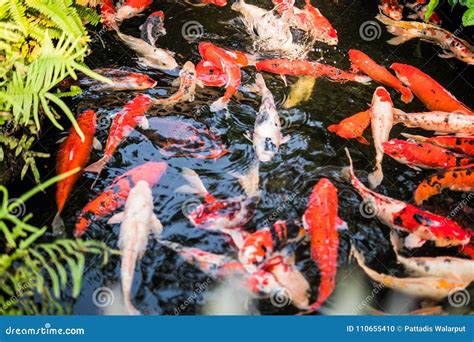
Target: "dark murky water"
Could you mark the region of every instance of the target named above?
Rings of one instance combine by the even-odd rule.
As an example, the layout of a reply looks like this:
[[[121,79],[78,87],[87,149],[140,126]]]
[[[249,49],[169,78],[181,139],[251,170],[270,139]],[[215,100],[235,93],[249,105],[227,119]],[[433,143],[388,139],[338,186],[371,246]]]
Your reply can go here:
[[[342,139],[326,130],[327,126],[366,108],[376,84],[369,85],[332,83],[325,79],[318,79],[311,100],[294,108],[278,110],[285,124],[284,134],[292,137],[273,161],[260,166],[260,188],[263,194],[257,212],[246,228],[254,230],[278,208],[281,213],[277,218],[286,219],[302,217],[311,188],[321,176],[328,177],[339,187],[341,217],[349,222],[350,232],[363,250],[370,252],[371,265],[380,271],[395,270],[396,266],[387,237],[388,229],[376,221],[362,217],[358,209],[360,199],[340,177],[340,169],[348,164],[343,148],[351,149],[358,175],[364,180],[373,167],[374,147]],[[230,172],[244,173],[254,157],[252,145],[244,138],[244,132],[252,130],[260,98],[240,91],[229,107],[230,116],[211,113],[206,105],[219,96],[221,89],[207,88],[198,92],[195,102],[160,111],[154,108],[147,114],[181,118],[206,126],[222,136],[231,153],[216,161],[178,157],[165,157],[146,137],[136,131],[120,146],[94,188],[90,189],[92,176],[84,176],[77,184],[64,216],[70,234],[80,209],[106,187],[112,179],[133,167],[147,161],[166,161],[169,166],[168,172],[154,189],[155,211],[165,227],[163,238],[217,253],[231,253],[226,240],[217,234],[194,228],[183,215],[182,207],[193,195],[174,194],[174,189],[184,182],[179,173],[184,166],[197,171],[210,191],[221,198],[239,195],[242,191]],[[371,41],[362,40],[358,29],[364,22],[372,20],[377,12],[377,1],[340,1],[320,1],[316,4],[339,32],[339,45],[333,48],[319,43],[309,57],[314,60],[324,55],[324,61],[344,69],[349,68],[347,53],[348,48],[361,49],[378,62],[387,66],[393,62],[410,63],[431,75],[469,106],[474,107],[472,91],[473,72],[464,63],[437,57],[438,48],[416,40],[395,48],[384,42],[391,37],[381,24],[381,36]],[[168,34],[159,41],[160,46],[176,51],[180,66],[188,59],[196,63],[199,59],[197,47],[199,41],[209,40],[223,47],[251,51],[252,43],[235,20],[237,14],[228,7],[194,7],[173,1],[160,1],[151,10],[164,10],[166,14],[165,24]],[[196,287],[207,279],[206,275],[151,239],[149,248],[138,267],[133,294],[137,307],[145,314],[170,314],[193,294]],[[410,202],[416,185],[431,172],[418,173],[386,157],[384,161],[385,179],[377,191]],[[73,306],[74,314],[94,314],[100,312],[92,303],[92,293],[97,288],[119,282],[119,261],[117,257],[105,269],[97,268],[93,259],[84,278],[84,290]],[[85,94],[72,100],[77,113],[87,108],[96,109],[100,120],[98,138],[105,144],[108,132],[108,117],[117,111],[136,94],[124,92],[111,94]],[[134,53],[121,45],[112,33],[99,34],[106,47],[96,38],[88,64],[92,67],[123,67],[136,68]],[[373,284],[354,265],[340,268],[335,298],[356,286],[362,286],[362,298],[352,298],[356,305],[372,290]],[[408,297],[384,290],[379,292],[369,305],[378,309],[404,312],[418,308],[420,303],[408,301]],[[116,247],[119,227],[107,225],[105,219],[93,224],[86,235]],[[55,213],[54,188],[34,204],[38,207],[35,220],[49,225]],[[297,255],[298,265],[306,274],[316,295],[318,280],[317,268],[309,259],[308,248],[299,248]],[[440,214],[447,214],[462,198],[460,194],[448,193],[431,201],[425,207]],[[145,71],[159,82],[157,88],[144,92],[153,95],[165,96],[177,90],[170,85],[175,76],[159,72]],[[277,102],[282,103],[290,91],[277,76],[265,74],[265,79]],[[183,24],[197,20],[205,29],[198,41],[186,41],[181,34]],[[276,308],[264,300],[256,303],[262,314],[289,314],[297,312],[293,307]],[[139,36],[139,26],[146,17],[137,17],[126,22],[123,26],[124,33]],[[464,226],[474,228],[474,216],[471,203],[456,219]],[[395,106],[403,110],[420,111],[425,108],[416,99],[407,107],[392,90]],[[198,314],[205,299],[199,294],[181,313]],[[349,244],[348,234],[341,234],[340,264],[347,264]],[[250,83],[256,71],[251,67],[243,70],[243,83]],[[54,153],[56,133],[40,143]],[[340,301],[330,299],[321,313],[338,308]],[[43,174],[54,173],[54,158],[50,159]],[[403,129],[397,125],[390,136],[397,137]],[[270,1],[251,1],[269,8]],[[456,24],[445,20],[453,31],[457,29]],[[465,38],[472,40],[472,32],[465,31]],[[94,154],[91,160],[96,160],[100,155]],[[434,253],[428,247],[424,252]],[[289,78],[291,84],[297,79]]]

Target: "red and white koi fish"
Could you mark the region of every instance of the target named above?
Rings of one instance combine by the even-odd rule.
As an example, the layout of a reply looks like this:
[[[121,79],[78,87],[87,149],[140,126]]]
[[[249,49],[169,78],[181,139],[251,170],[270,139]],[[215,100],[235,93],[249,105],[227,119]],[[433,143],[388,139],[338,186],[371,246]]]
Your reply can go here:
[[[116,17],[117,11],[115,6],[112,2],[112,0],[102,0],[100,10],[102,19],[104,24],[109,30],[117,28],[116,27]]]
[[[342,70],[332,66],[305,60],[274,59],[273,59],[271,60],[266,60],[255,63],[257,70],[264,71],[281,75],[287,75],[296,76],[305,75],[317,78],[322,77],[326,77],[333,81],[340,82],[354,81],[361,83],[368,83],[372,80],[369,77],[348,72]]]
[[[225,73],[227,78],[226,89],[224,96],[218,99],[218,100],[211,104],[210,109],[215,112],[221,110],[226,109],[228,103],[232,97],[237,91],[241,82],[241,71],[239,66],[229,54],[224,49],[220,48],[209,42],[201,42],[199,45],[199,52],[204,59],[209,61],[216,66],[223,72]]]
[[[454,280],[442,277],[422,277],[410,278],[412,277],[400,278],[385,274],[379,273],[368,267],[365,263],[364,257],[354,248],[352,248],[352,253],[357,261],[358,264],[371,279],[387,287],[406,294],[412,296],[441,300],[452,294],[452,293],[466,288],[470,283],[470,281]]]
[[[122,33],[118,30],[116,30],[119,37],[128,47],[136,52],[139,55],[138,62],[139,65],[145,68],[149,68],[161,70],[173,70],[179,66],[174,58],[174,52],[165,49],[159,48],[149,44],[141,39],[130,36]]]
[[[305,235],[305,232],[302,226],[297,223],[288,223],[285,221],[279,220],[270,227],[264,227],[247,236],[239,250],[239,260],[247,271],[251,273],[256,271],[273,256],[276,251],[280,250],[288,244],[297,242],[303,239]]]
[[[442,86],[428,75],[415,67],[405,64],[393,63],[390,68],[395,71],[397,76],[419,99],[422,102],[426,105],[429,110],[434,111],[455,112],[474,115],[471,109],[466,106],[459,101],[449,92]]]
[[[291,138],[288,136],[283,136],[281,132],[281,127],[280,120],[274,101],[273,95],[267,87],[261,74],[256,74],[256,83],[262,98],[261,106],[257,114],[252,140],[259,161],[263,162],[267,162],[271,161],[281,145],[287,142]]]
[[[88,166],[85,170],[87,172],[94,172],[100,174],[102,170],[111,158],[119,145],[135,128],[139,124],[146,129],[148,125],[145,115],[151,104],[151,98],[146,95],[138,95],[125,105],[125,106],[115,117],[110,128],[105,150],[104,156],[96,162]]]
[[[162,154],[168,156],[188,156],[205,159],[212,159],[216,160],[229,152],[219,137],[213,134],[210,130],[204,129],[199,129],[190,124],[185,121],[163,117],[154,117],[149,120],[149,128],[140,132],[147,137],[151,142],[159,146]]]
[[[226,73],[222,71],[216,66],[212,63],[206,60],[202,59],[196,66],[196,71],[198,79],[206,86],[221,87],[227,84],[228,80]]]
[[[118,10],[116,16],[116,20],[120,22],[124,20],[129,19],[139,14],[144,11],[152,4],[153,0],[126,0],[123,4]]]
[[[166,30],[164,27],[164,21],[165,17],[163,11],[157,11],[150,14],[146,20],[144,24],[139,27],[141,31],[141,39],[152,46],[155,46],[157,41],[161,36],[166,35]]]
[[[389,136],[393,125],[393,104],[390,95],[386,89],[382,87],[378,87],[375,91],[373,97],[370,111],[372,132],[376,154],[375,170],[368,176],[369,185],[373,189],[380,185],[383,179],[382,163],[384,155],[383,143],[389,140]]]
[[[79,216],[76,225],[74,234],[77,238],[81,237],[93,221],[110,214],[123,207],[131,189],[141,180],[145,181],[151,186],[156,185],[166,171],[168,165],[164,162],[148,162],[132,169],[120,176],[115,178],[112,182],[101,194],[91,201],[84,207]]]
[[[353,49],[349,50],[349,56],[352,65],[352,69],[356,72],[360,70],[367,75],[372,79],[382,84],[390,87],[398,91],[402,96],[402,101],[406,103],[410,103],[413,99],[413,95],[409,88],[404,87],[401,81],[392,74],[384,67],[378,64],[367,55],[361,51]]]
[[[412,276],[431,277],[439,277],[458,280],[471,282],[474,281],[474,260],[464,259],[453,257],[444,256],[434,257],[405,257],[399,254],[399,250],[403,247],[403,243],[397,235],[392,232],[391,235],[391,240],[394,251],[397,257],[398,262],[402,264],[407,272]]]
[[[424,21],[426,16],[427,6],[426,2],[421,3],[416,1],[417,2],[411,3],[406,3],[405,6],[410,9],[413,13],[408,15],[407,18],[412,19],[419,19]],[[432,12],[431,16],[430,16],[429,21],[432,25],[433,24],[441,27],[442,21],[440,17],[437,12]]]
[[[380,194],[370,190],[355,176],[350,155],[346,148],[346,152],[350,162],[350,175],[352,184],[362,198],[366,206],[370,206],[373,211],[381,222],[392,229],[408,232],[409,234],[405,241],[408,248],[412,248],[419,247],[427,241],[433,241],[437,247],[444,247],[460,245],[464,245],[468,243],[470,239],[470,234],[457,224],[449,219],[418,208],[412,205],[403,202]]]
[[[450,32],[442,28],[432,24],[415,21],[396,21],[386,16],[380,14],[376,16],[378,20],[386,25],[389,32],[396,36],[387,42],[392,45],[398,45],[414,38],[419,38],[424,41],[427,41],[440,46],[444,51],[437,56],[444,58],[451,58],[453,57],[470,65],[474,65],[474,52],[472,47],[468,42],[457,37]]]
[[[191,61],[187,61],[184,65],[180,72],[179,77],[180,84],[178,91],[169,97],[165,99],[153,99],[152,104],[157,105],[170,106],[182,102],[193,102],[195,97],[197,78],[195,67]]]
[[[398,3],[398,0],[380,0],[379,10],[380,9],[382,13],[394,20],[401,20],[403,15],[403,6]]]
[[[133,90],[143,90],[153,88],[157,83],[154,79],[147,75],[142,73],[131,72],[126,70],[107,68],[101,68],[95,69],[93,71],[107,78],[113,82],[107,84],[96,80],[86,76],[81,77],[77,80],[73,80],[72,78],[68,78],[60,83],[60,87],[69,87],[73,85],[77,85],[85,87],[88,87],[88,90],[96,92]]]
[[[416,204],[420,204],[433,196],[441,193],[444,189],[448,189],[452,191],[470,192],[474,192],[474,165],[470,165],[470,167],[466,167],[441,171],[427,178],[420,183],[415,191],[414,198]]]
[[[149,235],[153,232],[158,239],[161,235],[163,226],[154,213],[153,198],[149,183],[143,180],[139,180],[130,191],[126,201],[124,211],[116,214],[108,220],[108,224],[121,223],[119,239],[118,245],[122,253],[121,260],[121,277],[122,291],[126,307],[130,315],[139,315],[140,313],[133,304],[130,297],[136,264],[143,256],[146,250]]]
[[[453,152],[441,147],[425,143],[410,142],[410,141],[395,139],[393,139],[383,143],[383,149],[385,153],[397,161],[410,167],[416,170],[427,169],[447,169],[474,164],[474,158],[470,158],[464,155]]]
[[[320,273],[320,279],[318,297],[314,303],[310,305],[307,311],[312,312],[318,310],[331,294],[335,287],[335,281],[338,263],[338,256],[339,240],[338,227],[344,227],[345,223],[338,216],[338,204],[337,189],[328,178],[322,178],[314,187],[309,199],[303,218],[303,223],[311,239],[311,257],[318,266]]]
[[[57,155],[57,175],[61,174],[79,167],[83,169],[89,161],[91,151],[93,146],[94,136],[96,128],[96,113],[92,110],[87,110],[77,117],[77,122],[79,127],[84,134],[85,138],[83,142],[74,128],[71,128],[69,135],[62,143]],[[54,231],[58,232],[65,226],[60,216],[66,201],[70,194],[74,185],[82,174],[82,170],[57,183],[56,199],[58,211],[53,221],[52,226]]]
[[[474,157],[474,137],[443,136],[427,137],[402,133],[402,135],[408,139],[420,142],[427,143],[442,147],[456,151]]]
[[[350,139],[354,138],[358,141],[364,144],[368,145],[369,143],[365,137],[363,137],[363,133],[370,123],[371,119],[371,114],[370,109],[365,111],[357,113],[351,116],[344,119],[337,124],[334,124],[327,127],[328,131],[335,133],[339,136],[346,139]]]
[[[394,119],[395,123],[403,123],[406,127],[415,128],[420,128],[426,130],[434,131],[439,134],[455,134],[459,136],[470,136],[474,135],[474,115],[468,115],[455,113],[434,111],[433,112],[415,113],[406,113],[398,109],[394,109]]]
[[[204,198],[204,203],[191,210],[187,215],[192,224],[198,227],[213,230],[219,230],[225,228],[231,228],[240,227],[246,224],[254,214],[260,196],[258,188],[259,179],[258,162],[243,176],[239,176],[239,182],[247,195],[221,200],[218,199],[208,192],[198,175],[195,171],[187,168],[183,169],[183,176],[189,184],[181,187],[175,190],[179,192],[192,193]]]

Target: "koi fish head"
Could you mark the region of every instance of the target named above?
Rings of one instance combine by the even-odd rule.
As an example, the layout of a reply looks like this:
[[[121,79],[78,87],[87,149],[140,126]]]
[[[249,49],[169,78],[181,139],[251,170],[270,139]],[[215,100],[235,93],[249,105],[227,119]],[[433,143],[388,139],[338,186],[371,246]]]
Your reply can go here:
[[[397,139],[393,139],[382,143],[383,148],[384,152],[394,158],[399,158],[404,156],[405,154],[404,152],[409,149],[412,144],[404,140]]]
[[[127,0],[123,5],[117,12],[117,21],[121,21],[132,18],[133,17],[140,13],[150,6],[153,1],[151,0]]]
[[[398,78],[407,86],[409,87],[410,85],[410,76],[417,73],[419,70],[416,68],[412,66],[405,64],[398,63],[394,63],[389,67],[393,70],[394,70]]]
[[[151,187],[157,184],[160,179],[165,173],[168,165],[164,162],[148,162],[136,167],[122,175],[121,178],[129,178],[132,182],[131,186],[138,183],[140,181],[144,181],[148,182]]]
[[[372,103],[372,107],[376,106],[383,103],[388,104],[392,107],[393,107],[393,105],[390,94],[384,87],[377,87],[373,95]]]
[[[148,16],[150,17],[148,18],[157,17],[161,18],[162,21],[165,17],[164,12],[162,11],[156,11],[152,13]]]
[[[191,61],[187,61],[183,66],[183,67],[180,72],[180,77],[185,80],[195,80],[196,76],[196,70],[194,65]]]
[[[361,51],[354,49],[350,49],[348,53],[351,63],[355,66],[359,65],[370,59],[366,54]]]
[[[128,76],[130,77],[130,81],[135,84],[135,89],[139,90],[143,90],[153,88],[157,83],[154,79],[145,74],[137,73],[132,73]]]
[[[392,1],[385,1],[384,3],[379,6],[380,10],[385,14],[394,20],[401,20],[403,16],[403,6],[399,5],[397,1],[396,0],[393,4]]]
[[[226,85],[228,80],[227,75],[218,68],[211,62],[205,60],[201,60],[196,67],[196,72],[199,79],[201,81],[207,86],[213,86],[220,87]]]
[[[86,110],[78,116],[76,120],[79,126],[83,132],[86,136],[90,135],[94,135],[96,128],[96,118],[97,120],[96,113],[92,110]]]
[[[201,56],[205,56],[204,55],[208,49],[213,49],[218,48],[215,45],[209,42],[200,42],[198,46],[199,54],[200,52]]]

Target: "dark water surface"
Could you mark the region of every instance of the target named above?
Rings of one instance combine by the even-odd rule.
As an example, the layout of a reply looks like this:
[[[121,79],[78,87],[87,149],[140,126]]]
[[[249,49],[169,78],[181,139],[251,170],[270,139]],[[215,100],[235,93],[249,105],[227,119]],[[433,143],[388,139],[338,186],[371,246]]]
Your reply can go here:
[[[328,132],[326,127],[352,114],[366,109],[377,84],[365,85],[354,83],[341,84],[318,78],[311,100],[290,109],[278,109],[284,125],[283,134],[292,136],[272,162],[260,165],[260,187],[262,195],[256,214],[245,228],[255,230],[278,209],[280,219],[295,219],[303,214],[310,191],[320,177],[329,177],[339,189],[340,216],[349,223],[350,233],[341,234],[340,263],[336,295],[327,302],[321,313],[329,313],[331,309],[340,310],[341,300],[336,300],[356,287],[363,289],[350,298],[357,306],[375,287],[353,263],[348,266],[349,234],[356,240],[361,250],[366,252],[370,266],[382,272],[394,271],[403,274],[397,266],[388,241],[388,229],[375,220],[362,217],[358,209],[360,199],[340,176],[341,167],[349,165],[343,149],[348,146],[354,159],[358,175],[365,181],[374,164],[374,148],[340,138]],[[215,161],[182,157],[167,157],[160,154],[159,148],[137,131],[121,144],[92,190],[92,175],[86,175],[78,182],[63,215],[70,235],[81,209],[107,186],[112,179],[135,166],[148,161],[165,161],[169,164],[168,172],[154,188],[155,210],[164,227],[163,238],[217,253],[232,253],[225,237],[193,227],[183,214],[182,207],[194,199],[191,195],[173,193],[184,181],[179,173],[184,166],[197,171],[210,191],[220,199],[239,195],[243,192],[231,172],[244,173],[254,158],[253,146],[244,136],[244,132],[252,131],[261,97],[240,91],[231,102],[228,115],[211,113],[207,106],[222,94],[222,88],[199,89],[195,101],[164,110],[152,109],[147,115],[167,115],[172,118],[183,118],[212,130],[221,136],[231,153]],[[438,47],[415,40],[400,46],[390,46],[384,42],[391,37],[380,23],[380,37],[370,41],[364,40],[359,33],[360,25],[373,19],[377,12],[377,1],[339,1],[312,1],[332,23],[339,33],[339,44],[336,48],[316,43],[316,51],[310,53],[309,60],[324,57],[323,62],[345,69],[350,67],[347,55],[348,48],[361,49],[385,67],[394,62],[408,63],[420,68],[445,86],[460,100],[473,108],[472,67],[453,59],[448,60],[437,57]],[[197,63],[200,59],[197,49],[198,41],[210,41],[223,47],[251,51],[252,43],[236,20],[237,14],[228,7],[195,7],[173,1],[156,1],[151,10],[163,10],[166,14],[165,26],[168,33],[159,40],[159,45],[175,52],[179,65],[189,60]],[[145,314],[171,314],[194,293],[196,288],[206,280],[207,276],[155,241],[150,240],[147,252],[138,266],[132,295],[138,308]],[[131,92],[92,94],[87,92],[71,101],[77,113],[88,108],[96,109],[100,120],[97,137],[105,146],[110,115],[115,113],[136,94]],[[98,268],[95,260],[91,260],[84,279],[84,289],[80,297],[73,302],[73,313],[78,314],[93,314],[101,312],[92,303],[92,293],[99,287],[119,283],[119,258],[114,258],[106,268]],[[386,156],[384,162],[385,177],[379,192],[410,203],[415,186],[431,172],[416,172]],[[93,34],[94,43],[88,65],[92,67],[137,68],[134,53],[123,46],[112,33],[98,33],[104,44]],[[420,302],[387,290],[378,291],[369,305],[377,309],[403,312],[419,308]],[[91,225],[85,237],[98,239],[116,248],[119,227],[107,225],[106,218]],[[54,188],[34,203],[35,218],[39,223],[50,224],[55,212]],[[297,264],[310,281],[314,299],[317,294],[318,269],[309,259],[309,252],[306,246],[297,250]],[[447,193],[428,202],[425,207],[437,213],[447,215],[463,198],[460,193]],[[171,84],[175,76],[153,71],[144,71],[158,81],[157,87],[144,93],[164,97],[177,91]],[[264,74],[265,79],[278,104],[283,103],[290,90],[276,75]],[[182,26],[191,21],[198,21],[204,29],[203,34],[196,42],[183,39]],[[290,306],[278,308],[263,300],[253,304],[263,314],[292,314],[297,310]],[[455,219],[466,227],[474,228],[474,215],[471,202]],[[416,99],[408,106],[401,102],[398,94],[390,89],[396,108],[412,111],[422,111],[425,107]],[[124,22],[123,32],[139,37],[139,27],[146,17],[140,16]],[[200,293],[181,313],[186,314],[199,313],[206,299]],[[40,143],[55,154],[57,134],[50,134]],[[251,67],[243,69],[243,83],[252,83],[256,70]],[[52,157],[43,173],[54,172],[54,161]],[[399,125],[393,128],[391,137],[398,137],[403,128]],[[445,302],[447,311],[466,314],[467,306],[454,311]],[[249,2],[270,8],[270,0]],[[446,19],[448,29],[456,30],[456,24]],[[434,254],[433,249],[427,246],[420,253]],[[94,152],[91,161],[97,160],[103,152]],[[472,39],[470,32],[465,31],[466,38]],[[289,84],[297,80],[289,77]]]

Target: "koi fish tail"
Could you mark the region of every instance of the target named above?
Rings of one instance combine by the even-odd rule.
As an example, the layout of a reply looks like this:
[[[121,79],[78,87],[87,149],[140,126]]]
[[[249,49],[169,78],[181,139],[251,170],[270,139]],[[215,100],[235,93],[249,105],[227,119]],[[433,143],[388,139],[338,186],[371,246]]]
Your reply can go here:
[[[220,98],[211,104],[210,108],[211,112],[218,112],[224,110],[226,110],[229,102],[229,99],[225,97],[222,97]]]
[[[129,314],[130,315],[134,315],[136,316],[141,315],[140,311],[134,306],[129,297],[124,297],[125,305]]]
[[[176,192],[195,194],[205,198],[209,193],[201,180],[199,176],[194,170],[187,168],[183,168],[182,176],[188,183],[188,184],[181,186],[176,189]]]
[[[387,41],[388,44],[393,45],[399,45],[404,43],[416,37],[415,35],[409,33],[409,31],[405,29],[395,26],[390,26],[387,26],[387,31],[392,34],[397,36]]]
[[[61,217],[59,212],[57,212],[52,222],[52,224],[53,234],[56,236],[63,236],[65,232],[65,225],[63,220]]]
[[[364,184],[357,178],[354,172],[352,159],[348,149],[346,147],[345,150],[347,156],[349,160],[349,167],[347,167],[343,168],[341,173],[343,177],[350,180],[353,186],[359,193],[363,193],[370,192],[370,190],[366,188]]]
[[[250,168],[248,172],[244,176],[236,173],[230,173],[237,178],[240,184],[244,191],[249,197],[254,197],[252,196],[258,197],[260,193],[259,188],[259,163],[255,162]]]
[[[382,167],[379,163],[376,167],[376,168],[372,173],[368,175],[368,181],[371,188],[374,189],[380,185],[383,179],[384,175],[383,174]]]
[[[413,94],[409,88],[402,88],[401,90],[400,88],[401,98],[404,103],[410,103],[413,99]]]
[[[99,175],[109,160],[107,157],[108,156],[105,156],[103,157],[94,163],[88,166],[83,170],[86,172],[91,172],[96,173]]]

